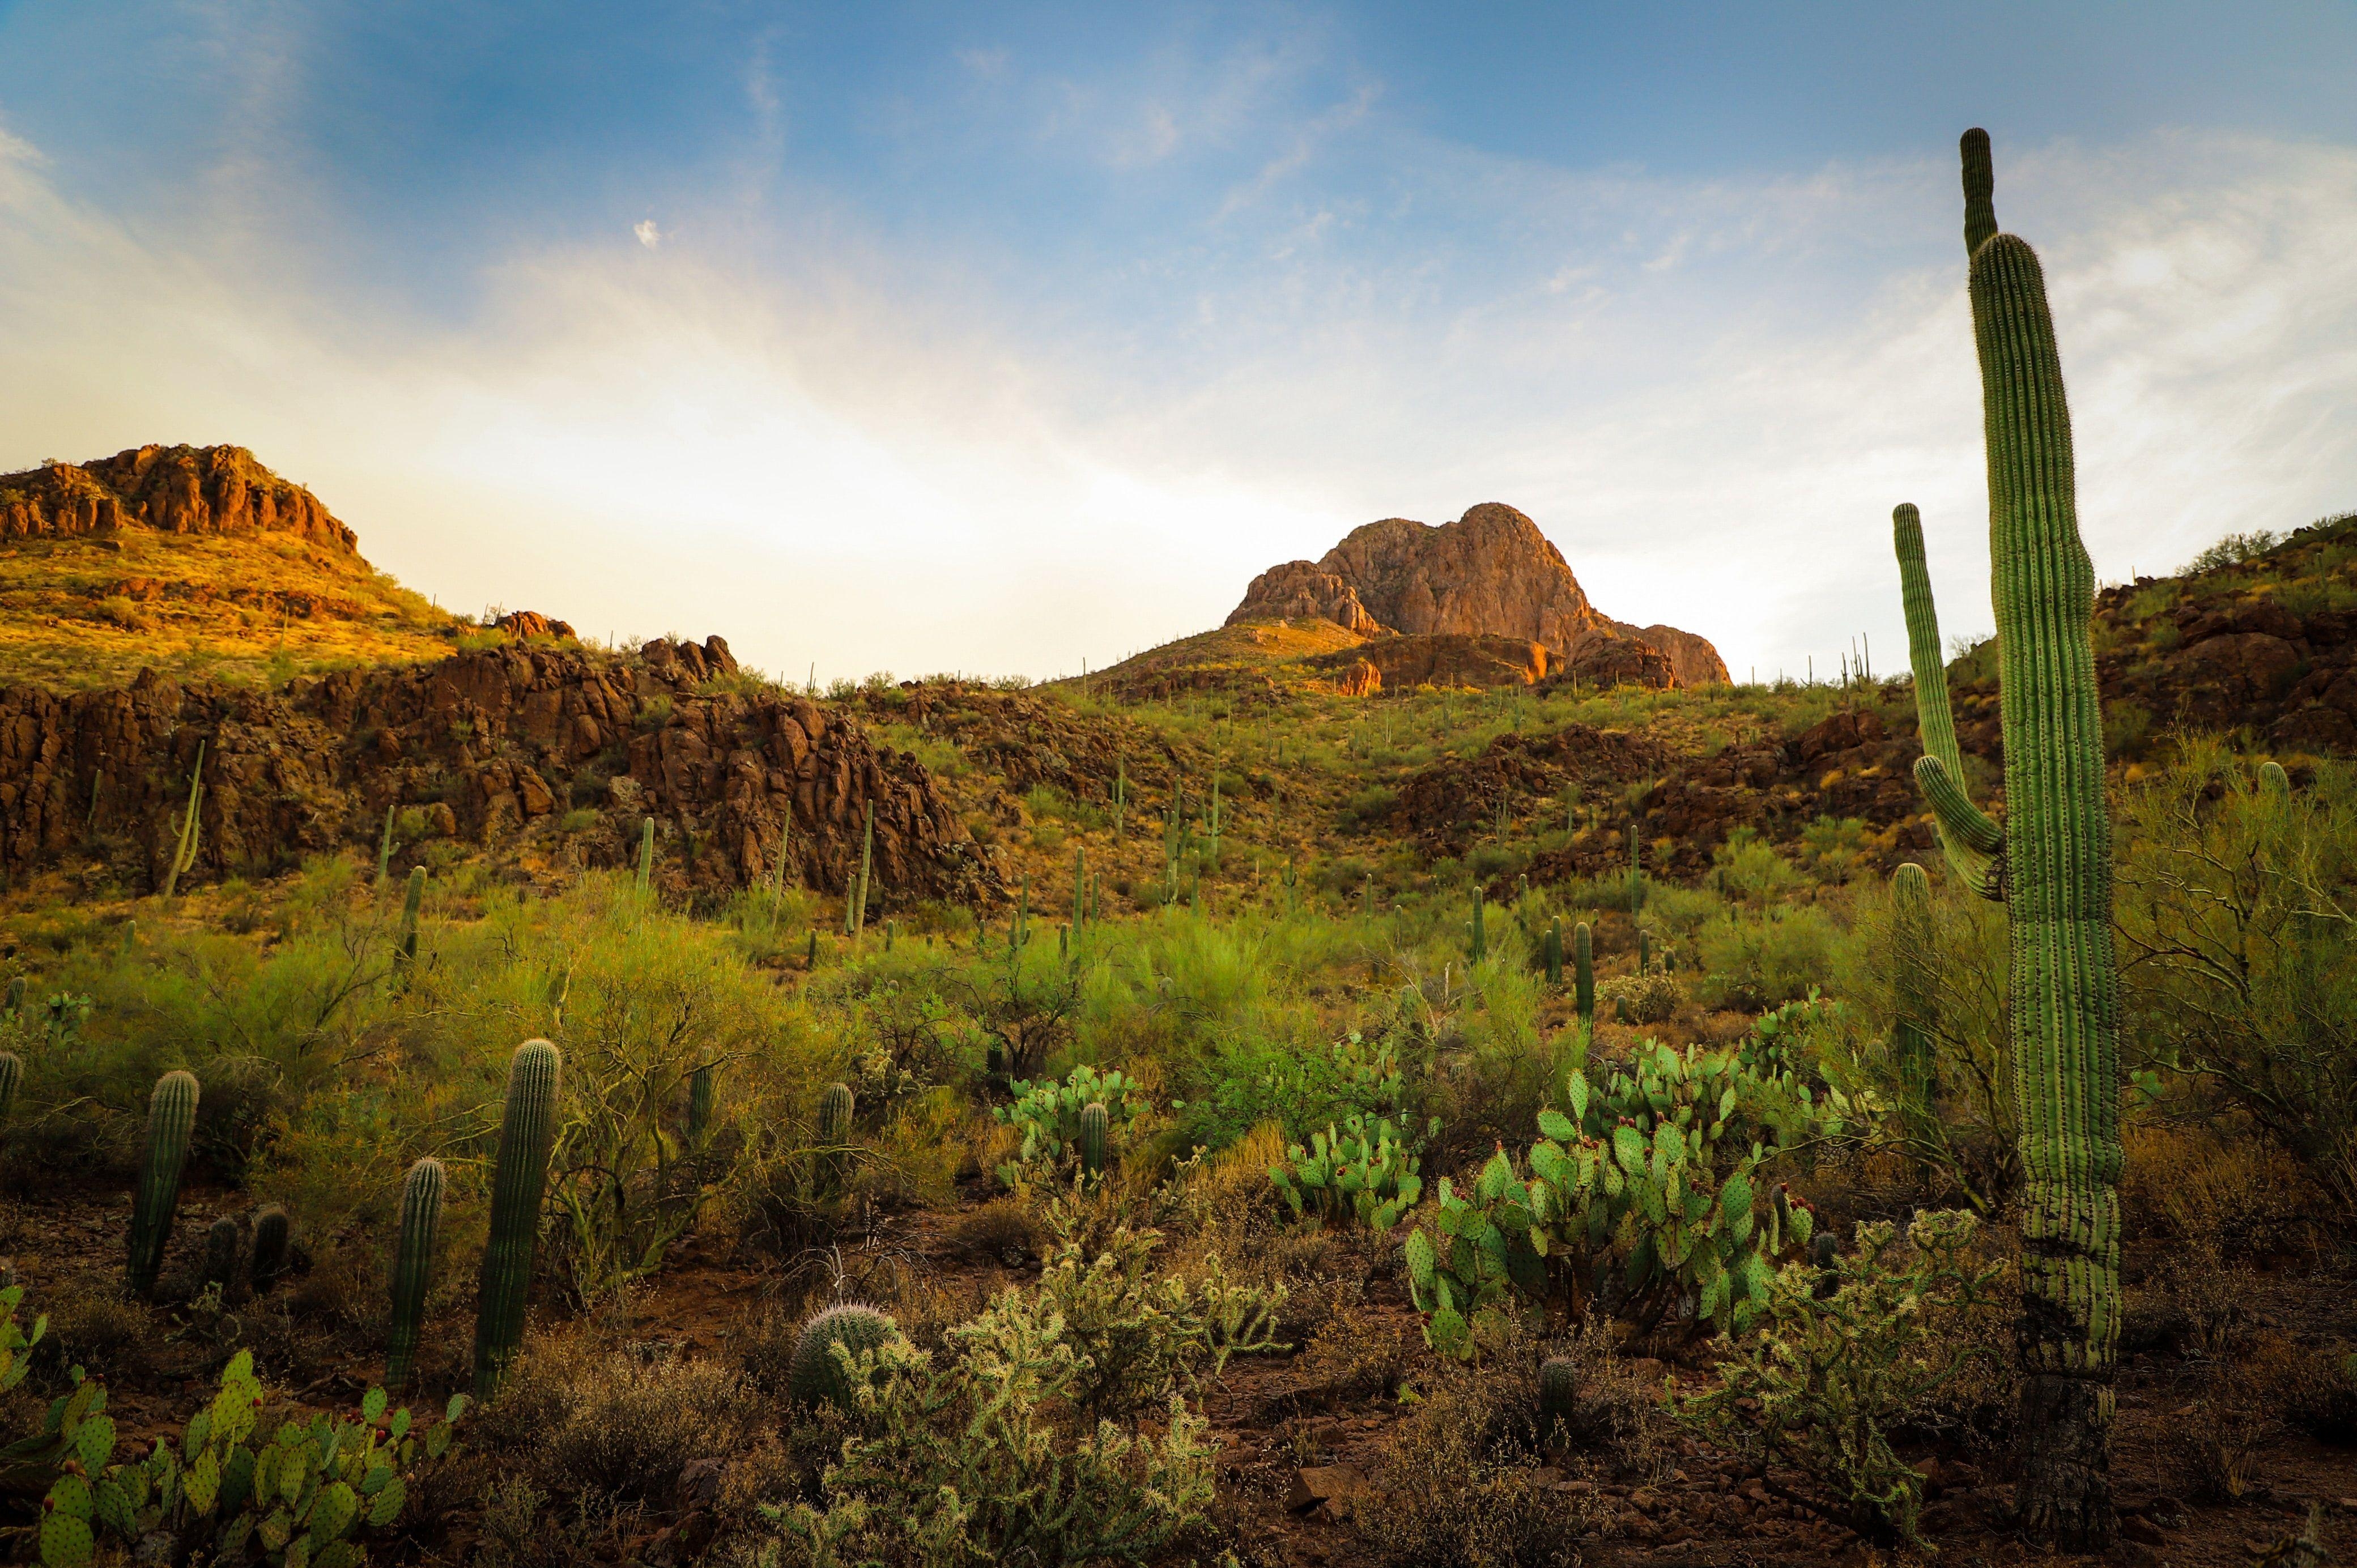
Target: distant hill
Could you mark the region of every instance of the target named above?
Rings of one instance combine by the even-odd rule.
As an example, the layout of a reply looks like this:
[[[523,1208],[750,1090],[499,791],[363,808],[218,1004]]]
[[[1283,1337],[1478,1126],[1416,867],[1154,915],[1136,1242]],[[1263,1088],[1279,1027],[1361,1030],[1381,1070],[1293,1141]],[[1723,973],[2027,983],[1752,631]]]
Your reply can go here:
[[[444,657],[471,625],[380,574],[359,553],[357,536],[307,490],[273,473],[240,446],[143,446],[83,465],[58,462],[0,477],[0,683],[23,681],[65,691],[125,684],[145,666],[176,677],[254,682],[338,669]]]
[[[1259,575],[1226,625],[1318,618],[1370,636],[1455,637],[1536,644],[1548,651],[1532,681],[1594,665],[1592,679],[1631,679],[1647,685],[1696,686],[1728,683],[1727,671],[1713,645],[1701,636],[1662,625],[1641,628],[1604,617],[1591,604],[1565,559],[1529,517],[1510,506],[1491,501],[1469,508],[1456,522],[1435,526],[1402,518],[1383,519],[1353,531],[1319,560],[1286,563]],[[1394,662],[1447,669],[1456,660],[1444,652],[1437,660],[1412,654]],[[1638,645],[1663,656],[1654,661],[1623,644]]]

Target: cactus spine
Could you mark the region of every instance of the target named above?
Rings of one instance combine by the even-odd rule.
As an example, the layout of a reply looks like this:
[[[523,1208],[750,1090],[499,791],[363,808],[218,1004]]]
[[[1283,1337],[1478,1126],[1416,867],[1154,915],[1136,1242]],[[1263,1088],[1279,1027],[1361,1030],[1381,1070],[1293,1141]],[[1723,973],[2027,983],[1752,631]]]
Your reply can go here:
[[[654,850],[655,822],[651,816],[643,818],[636,869],[636,891],[643,896],[651,892]]]
[[[160,1077],[151,1097],[146,1144],[134,1205],[126,1280],[132,1294],[144,1296],[152,1292],[161,1268],[175,1215],[199,1099],[199,1081],[186,1070],[175,1070]]]
[[[799,1336],[788,1369],[788,1393],[793,1402],[803,1404],[824,1402],[847,1412],[857,1409],[848,1372],[834,1354],[834,1347],[842,1344],[855,1359],[864,1352],[877,1349],[899,1337],[894,1320],[865,1304],[845,1303],[826,1309],[809,1319]]]
[[[418,944],[418,922],[427,875],[425,866],[413,867],[407,880],[395,958],[395,970],[404,970],[414,964]]]
[[[838,1081],[830,1085],[822,1096],[819,1111],[819,1132],[823,1141],[838,1145],[848,1137],[856,1108],[855,1093],[845,1083]]]
[[[530,1040],[518,1047],[511,1059],[495,1174],[488,1239],[481,1269],[475,1347],[475,1393],[479,1400],[493,1397],[522,1338],[527,1299],[533,1274],[546,1174],[553,1144],[561,1077],[561,1055],[547,1040]]]
[[[287,1266],[291,1239],[290,1220],[284,1208],[274,1203],[261,1207],[254,1214],[253,1244],[248,1267],[250,1284],[256,1294],[265,1293],[282,1277]]]
[[[198,846],[200,831],[199,811],[203,790],[201,779],[206,744],[201,737],[192,770],[187,807],[169,863],[162,895],[167,899],[175,896],[178,877],[192,866]]]
[[[1975,129],[1962,142],[1973,325],[1982,379],[2007,820],[2002,831],[1967,800],[1954,760],[1937,752],[1932,721],[1916,775],[1967,884],[2008,905],[2013,1077],[2024,1179],[2018,1514],[2029,1532],[2072,1550],[2102,1550],[2116,1530],[2109,1477],[2112,1376],[2120,1315],[2116,965],[2111,927],[2111,831],[2104,794],[2104,757],[2092,644],[2093,570],[2077,527],[2072,429],[2040,264],[2026,242],[1996,231],[1987,136]],[[1928,650],[1910,606],[1910,650],[1924,713],[1945,707],[1944,674],[1924,682]],[[1904,582],[1908,519],[1899,526]],[[1969,867],[1981,855],[1988,867],[1975,878]]]
[[[399,1239],[391,1286],[391,1326],[385,1376],[387,1387],[398,1391],[408,1383],[421,1335],[443,1205],[445,1173],[439,1160],[423,1156],[413,1165],[404,1181]]]
[[[1577,1015],[1583,1027],[1593,1030],[1595,996],[1591,931],[1587,922],[1577,922],[1574,929],[1575,995]]]
[[[1092,1179],[1102,1176],[1106,1166],[1109,1116],[1106,1106],[1101,1101],[1092,1101],[1082,1108],[1080,1118],[1079,1145],[1083,1171]]]
[[[1543,954],[1546,982],[1552,987],[1559,987],[1563,980],[1564,947],[1560,918],[1558,917],[1552,919],[1544,939]]]
[[[1477,885],[1472,891],[1469,956],[1471,961],[1478,963],[1486,958],[1486,929],[1483,890]]]

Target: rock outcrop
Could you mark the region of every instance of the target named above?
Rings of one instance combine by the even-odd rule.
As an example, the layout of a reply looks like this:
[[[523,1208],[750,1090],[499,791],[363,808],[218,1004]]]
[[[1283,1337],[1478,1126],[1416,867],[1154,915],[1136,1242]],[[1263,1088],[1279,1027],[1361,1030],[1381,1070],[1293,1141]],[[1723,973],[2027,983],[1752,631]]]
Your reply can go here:
[[[1493,501],[1472,507],[1456,522],[1437,526],[1394,517],[1356,529],[1318,562],[1289,562],[1259,575],[1226,624],[1317,617],[1366,633],[1503,639],[1541,645],[1564,664],[1624,671],[1624,677],[1658,684],[1694,684],[1727,679],[1715,650],[1701,637],[1663,627],[1639,631],[1601,616],[1591,605],[1563,556],[1525,514]],[[1398,683],[1372,648],[1366,654],[1391,685]],[[1637,648],[1659,653],[1649,660]]]
[[[634,854],[643,818],[657,821],[660,875],[668,885],[744,886],[768,878],[782,844],[790,882],[835,891],[857,870],[866,810],[875,808],[875,884],[884,907],[913,897],[971,900],[998,894],[998,880],[925,767],[912,756],[879,747],[840,709],[780,692],[703,693],[705,681],[737,665],[716,637],[702,644],[651,643],[636,660],[544,642],[459,654],[429,665],[340,672],[271,690],[173,682],[146,671],[128,688],[62,694],[26,685],[0,689],[0,869],[13,874],[82,854],[112,863],[123,882],[145,889],[158,886],[201,743],[204,784],[195,877],[264,872],[342,846],[374,852],[388,808],[395,808],[404,858],[422,854],[426,838],[447,835],[570,865],[622,865]]]
[[[289,534],[332,552],[357,553],[357,538],[307,489],[274,475],[242,447],[149,446],[85,465],[53,462],[33,470],[0,477],[0,539],[96,537],[132,527],[188,535]]]

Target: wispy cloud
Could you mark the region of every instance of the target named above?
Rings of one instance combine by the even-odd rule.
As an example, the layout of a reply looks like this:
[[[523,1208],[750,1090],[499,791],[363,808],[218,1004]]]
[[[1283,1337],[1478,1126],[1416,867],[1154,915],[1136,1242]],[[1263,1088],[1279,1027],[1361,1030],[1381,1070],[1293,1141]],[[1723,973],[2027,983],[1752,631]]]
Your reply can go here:
[[[1924,506],[1949,627],[1986,623],[1985,503],[1952,170],[1927,163],[1844,166],[1746,186],[1562,171],[1426,142],[1382,122],[1380,100],[1361,93],[1302,124],[1265,117],[1253,199],[1203,215],[1200,250],[1154,255],[1135,280],[1064,279],[1092,307],[994,294],[965,266],[867,232],[838,205],[823,223],[751,220],[730,201],[665,214],[696,238],[648,266],[632,242],[518,248],[479,275],[478,303],[455,322],[342,294],[272,258],[264,228],[194,234],[77,199],[22,140],[0,138],[1,468],[158,440],[238,441],[325,496],[380,563],[454,605],[534,605],[598,631],[716,630],[774,670],[1074,669],[1218,620],[1254,573],[1381,514],[1445,519],[1482,499],[1511,500],[1540,520],[1609,612],[1712,635],[1738,671],[1824,661],[1862,630],[1891,665],[1900,646],[1886,520],[1900,499]],[[2223,530],[2295,522],[2357,498],[2357,153],[2328,146],[2183,134],[2101,147],[2001,148],[2000,216],[2045,254],[2074,403],[2087,532],[2104,576],[2173,566]]]

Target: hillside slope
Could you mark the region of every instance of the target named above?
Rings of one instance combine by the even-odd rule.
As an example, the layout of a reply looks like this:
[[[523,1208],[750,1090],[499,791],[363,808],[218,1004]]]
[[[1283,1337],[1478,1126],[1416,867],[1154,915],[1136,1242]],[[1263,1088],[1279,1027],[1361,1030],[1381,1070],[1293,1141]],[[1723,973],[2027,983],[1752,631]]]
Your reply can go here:
[[[355,535],[305,489],[282,479],[240,447],[144,446],[84,465],[56,463],[0,478],[0,682],[27,682],[63,691],[124,685],[144,667],[181,679],[249,683],[333,670],[445,657],[468,625],[377,571],[360,554]]]

